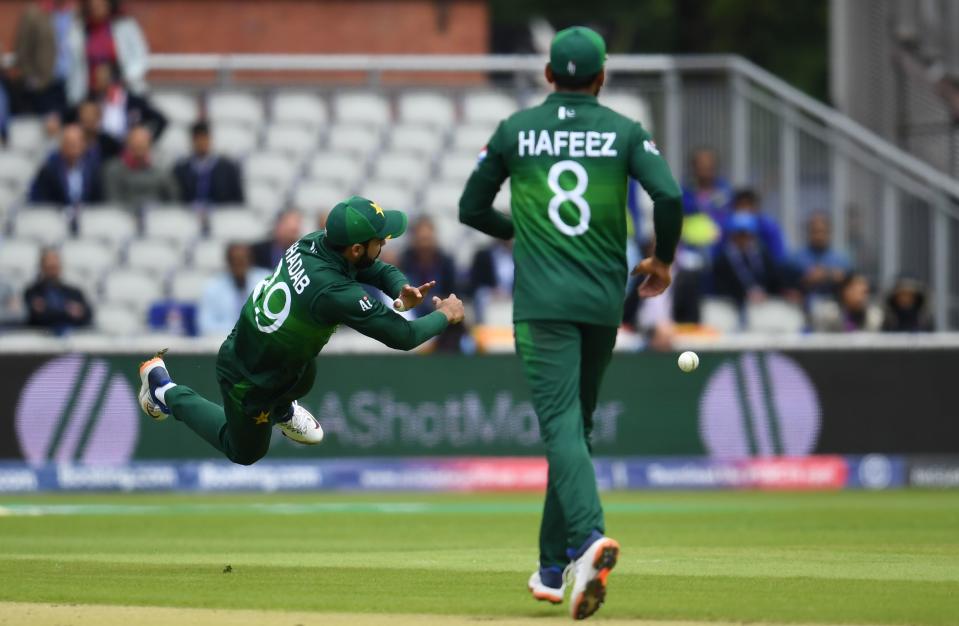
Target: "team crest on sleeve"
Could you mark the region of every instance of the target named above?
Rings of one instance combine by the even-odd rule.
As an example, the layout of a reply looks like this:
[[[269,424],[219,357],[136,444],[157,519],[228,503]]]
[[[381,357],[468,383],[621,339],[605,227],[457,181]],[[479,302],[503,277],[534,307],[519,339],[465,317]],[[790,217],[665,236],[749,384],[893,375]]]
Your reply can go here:
[[[643,145],[644,150],[649,153],[659,156],[660,152],[654,141],[650,140],[644,140]]]
[[[477,160],[477,165],[478,165],[484,161],[487,156],[488,152],[488,146],[484,146],[480,152],[478,153]]]
[[[359,303],[361,311],[365,312],[371,310],[373,307],[372,303],[367,295],[364,295],[363,298],[359,299]]]

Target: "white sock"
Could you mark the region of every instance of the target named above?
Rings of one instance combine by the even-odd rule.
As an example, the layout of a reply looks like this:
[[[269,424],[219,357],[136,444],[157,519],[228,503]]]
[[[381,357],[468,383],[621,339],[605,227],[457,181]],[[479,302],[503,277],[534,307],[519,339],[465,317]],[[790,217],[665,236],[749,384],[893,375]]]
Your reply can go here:
[[[158,388],[154,392],[156,397],[162,404],[166,405],[165,398],[165,392],[171,389],[177,385],[172,382],[170,382]]]

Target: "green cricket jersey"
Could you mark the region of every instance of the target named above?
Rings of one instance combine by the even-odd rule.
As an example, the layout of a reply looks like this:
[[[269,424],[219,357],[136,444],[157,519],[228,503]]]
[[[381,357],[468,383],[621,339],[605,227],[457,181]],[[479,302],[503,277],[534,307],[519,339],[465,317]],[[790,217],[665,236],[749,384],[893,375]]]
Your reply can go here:
[[[221,359],[229,372],[253,383],[256,387],[281,393],[297,381],[305,369],[327,343],[339,324],[344,324],[393,348],[409,350],[444,331],[448,323],[444,314],[437,311],[410,322],[366,294],[360,282],[377,287],[395,299],[408,280],[399,269],[377,260],[370,268],[358,270],[326,245],[324,230],[306,236],[288,248],[272,276],[259,283],[244,306],[233,331],[221,350]]]
[[[627,274],[626,247],[627,177],[637,178],[654,201],[654,222],[657,236],[656,257],[671,264],[682,224],[681,192],[649,134],[640,124],[601,105],[593,95],[558,91],[548,96],[542,105],[518,112],[500,123],[466,186],[460,204],[460,221],[493,236],[505,239],[515,237],[514,320],[562,320],[618,327],[621,320]],[[490,208],[495,195],[508,176],[510,180],[512,212],[507,215]]]

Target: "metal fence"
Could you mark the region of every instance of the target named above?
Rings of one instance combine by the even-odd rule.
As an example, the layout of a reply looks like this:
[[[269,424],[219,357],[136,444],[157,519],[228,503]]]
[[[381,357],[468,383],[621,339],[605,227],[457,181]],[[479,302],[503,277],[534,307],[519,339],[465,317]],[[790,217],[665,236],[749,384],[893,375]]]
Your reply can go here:
[[[869,276],[880,289],[888,288],[898,274],[908,273],[930,286],[937,329],[959,328],[959,183],[841,114],[738,56],[610,55],[608,89],[627,89],[644,96],[651,111],[651,126],[677,177],[683,177],[688,153],[697,146],[710,146],[718,152],[724,172],[735,185],[750,185],[761,193],[765,210],[780,220],[789,244],[794,249],[804,242],[804,223],[813,212],[824,211],[832,216],[835,245],[850,254],[857,268]],[[475,88],[475,84],[490,84],[517,91],[521,102],[532,102],[546,90],[541,78],[544,59],[538,56],[156,55],[151,59],[155,82],[197,82],[188,78],[204,78],[218,86],[246,86],[255,90],[299,82],[315,85],[321,80],[326,90],[348,82],[337,78],[351,76],[349,83],[356,85],[356,75],[370,88],[391,91],[405,87],[389,77],[416,75],[414,84],[454,89]],[[473,73],[477,79],[473,87],[450,87],[443,77]]]

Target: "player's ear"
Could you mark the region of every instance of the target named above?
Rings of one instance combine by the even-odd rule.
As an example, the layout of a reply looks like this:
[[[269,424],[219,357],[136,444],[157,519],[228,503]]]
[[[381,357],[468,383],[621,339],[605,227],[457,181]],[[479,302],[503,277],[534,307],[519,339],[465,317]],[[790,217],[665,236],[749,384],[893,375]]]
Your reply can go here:
[[[552,68],[550,63],[547,63],[545,67],[544,74],[546,79],[548,83],[553,84],[555,80]]]
[[[597,95],[601,89],[604,85],[605,81],[605,68],[602,68],[598,74],[594,82],[593,88],[593,92]]]

